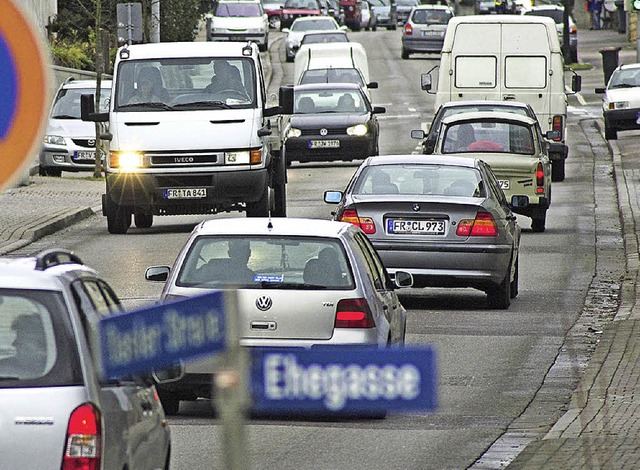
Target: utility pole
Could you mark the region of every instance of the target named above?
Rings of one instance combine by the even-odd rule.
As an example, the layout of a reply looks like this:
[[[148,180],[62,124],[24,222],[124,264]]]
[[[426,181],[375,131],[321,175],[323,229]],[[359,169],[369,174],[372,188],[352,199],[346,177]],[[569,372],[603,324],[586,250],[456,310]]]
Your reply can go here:
[[[151,0],[151,30],[150,43],[160,43],[160,0]]]
[[[104,68],[104,59],[102,43],[101,16],[101,0],[96,0],[96,23],[95,28],[96,34],[95,38],[96,42],[96,56],[95,61],[97,77],[96,81],[95,108],[98,112],[100,111],[101,93],[101,85],[102,75]],[[100,137],[102,129],[101,128],[101,123],[95,121],[95,131],[96,135],[95,144],[95,153],[94,178],[100,178],[102,175],[102,143]]]

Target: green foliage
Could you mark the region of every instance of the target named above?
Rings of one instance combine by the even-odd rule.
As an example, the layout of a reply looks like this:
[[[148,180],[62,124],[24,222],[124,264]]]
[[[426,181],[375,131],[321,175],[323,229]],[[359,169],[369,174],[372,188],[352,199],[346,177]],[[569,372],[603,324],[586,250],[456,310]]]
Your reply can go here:
[[[161,42],[178,41],[193,41],[196,35],[198,23],[201,15],[199,11],[201,7],[201,0],[161,0],[160,10],[161,14],[160,27]]]
[[[63,37],[54,39],[50,45],[54,64],[61,66],[83,70],[87,70],[94,71],[95,42],[92,37],[92,42],[84,41],[76,37],[68,38]]]

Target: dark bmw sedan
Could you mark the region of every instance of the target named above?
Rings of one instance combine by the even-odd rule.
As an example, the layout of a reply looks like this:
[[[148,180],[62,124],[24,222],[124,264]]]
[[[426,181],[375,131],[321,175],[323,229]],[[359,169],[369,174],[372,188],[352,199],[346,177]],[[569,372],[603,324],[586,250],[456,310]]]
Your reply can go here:
[[[376,115],[385,112],[385,108],[372,106],[367,96],[359,85],[348,83],[321,83],[295,86],[293,92],[293,114],[285,117],[281,125],[283,149],[287,163],[293,162],[344,161],[360,160],[372,156],[378,155],[379,124]]]

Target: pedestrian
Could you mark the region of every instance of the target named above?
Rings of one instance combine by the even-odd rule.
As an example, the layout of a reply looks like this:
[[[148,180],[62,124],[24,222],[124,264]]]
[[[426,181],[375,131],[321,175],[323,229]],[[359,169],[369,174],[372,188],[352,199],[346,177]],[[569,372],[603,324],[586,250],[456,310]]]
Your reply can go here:
[[[601,29],[601,24],[600,19],[602,10],[603,0],[587,0],[587,8],[591,15],[592,25],[591,30],[597,30]]]

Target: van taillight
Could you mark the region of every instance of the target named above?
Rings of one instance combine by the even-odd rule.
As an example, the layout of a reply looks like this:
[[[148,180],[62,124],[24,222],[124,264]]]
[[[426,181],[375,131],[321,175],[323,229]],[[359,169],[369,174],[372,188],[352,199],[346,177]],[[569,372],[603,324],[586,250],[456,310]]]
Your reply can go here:
[[[101,430],[100,413],[94,404],[86,403],[76,408],[72,413],[69,419],[65,446],[62,465],[62,470],[98,470],[100,467],[101,455]]]
[[[459,236],[498,236],[498,228],[492,215],[487,212],[478,212],[474,220],[468,219],[464,219],[459,222],[455,233]]]
[[[544,186],[545,180],[544,169],[543,165],[540,161],[537,166],[536,173],[536,186],[537,184],[536,192],[539,193],[543,193],[544,191]]]
[[[335,328],[375,328],[375,323],[367,301],[363,298],[358,298],[356,299],[343,299],[338,302],[335,321]]]
[[[411,24],[407,23],[406,22],[404,29],[405,36],[406,35],[412,35],[412,28]]]
[[[362,229],[366,234],[374,234],[376,231],[375,225],[372,218],[368,217],[359,217],[357,211],[354,209],[345,209],[339,217],[339,221],[347,222],[355,225]]]
[[[555,141],[561,141],[563,136],[563,116],[559,115],[554,115],[552,121],[552,130],[558,132],[558,137],[553,139]]]

